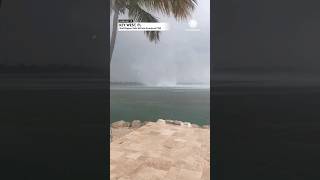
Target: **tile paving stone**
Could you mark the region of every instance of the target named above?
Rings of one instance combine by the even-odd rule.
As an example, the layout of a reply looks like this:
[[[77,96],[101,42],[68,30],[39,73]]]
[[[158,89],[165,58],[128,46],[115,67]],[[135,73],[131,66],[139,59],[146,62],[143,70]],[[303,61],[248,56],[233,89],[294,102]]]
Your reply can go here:
[[[132,179],[128,176],[124,176],[118,179],[119,180],[130,180]]]
[[[209,167],[205,167],[202,172],[201,180],[205,180],[210,179],[210,168]]]
[[[202,172],[198,171],[194,171],[183,169],[181,169],[181,171],[179,173],[178,179],[185,180],[200,180],[202,175]]]
[[[115,160],[120,158],[124,153],[125,152],[111,150],[110,153],[110,159],[115,159]]]
[[[171,180],[177,180],[178,177],[180,172],[180,169],[179,169],[175,167],[171,167],[168,172],[165,176],[164,179]]]
[[[145,125],[122,137],[114,140],[110,145],[110,179],[115,180],[161,180],[165,179],[170,180],[210,180],[210,129],[204,129],[195,127],[181,126],[163,123],[161,122],[150,122]]]
[[[136,152],[138,153],[131,153],[126,156],[126,158],[137,160],[142,154],[141,152]]]
[[[156,169],[151,167],[143,166],[142,167],[144,168],[140,168],[138,172],[137,173],[133,175],[131,179],[144,180],[163,180],[163,178],[166,174],[167,172],[165,171]]]

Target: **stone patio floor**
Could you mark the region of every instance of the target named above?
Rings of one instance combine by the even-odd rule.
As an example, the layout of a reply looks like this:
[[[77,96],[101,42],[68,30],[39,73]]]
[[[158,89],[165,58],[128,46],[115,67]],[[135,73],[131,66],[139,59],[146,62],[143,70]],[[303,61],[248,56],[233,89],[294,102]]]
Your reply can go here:
[[[120,138],[113,141],[110,146],[110,179],[113,180],[210,180],[210,129],[174,125],[158,122],[149,122],[149,123]]]

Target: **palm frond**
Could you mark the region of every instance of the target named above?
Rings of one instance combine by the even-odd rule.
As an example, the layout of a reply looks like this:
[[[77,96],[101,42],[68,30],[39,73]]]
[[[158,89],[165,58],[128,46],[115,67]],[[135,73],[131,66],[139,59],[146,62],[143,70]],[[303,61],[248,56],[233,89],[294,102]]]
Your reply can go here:
[[[197,3],[196,0],[170,0],[171,4],[172,12],[174,16],[177,20],[184,20],[190,17],[193,10],[194,10]]]
[[[154,11],[158,11],[169,16],[171,13],[171,9],[170,0],[134,0],[140,5],[147,8],[149,10]]]
[[[160,31],[146,31],[144,32],[147,37],[148,37],[149,41],[154,42],[156,43],[160,41]]]
[[[148,12],[141,8],[138,4],[132,3],[131,3],[127,5],[128,12],[128,16],[134,20],[134,21],[139,22],[158,22],[158,19]]]
[[[192,12],[197,4],[197,0],[131,0],[142,6],[147,8],[149,10],[156,11],[169,16],[172,14],[178,20],[184,20],[190,17]]]
[[[118,11],[122,14],[124,14],[126,10],[127,0],[115,0],[114,5],[114,10],[120,10]]]
[[[131,2],[131,3],[127,5],[128,12],[128,16],[137,22],[158,22],[158,19],[148,12],[146,11],[137,4]],[[157,43],[160,39],[160,32],[158,31],[144,31],[145,34],[151,42],[153,42]]]
[[[172,15],[178,20],[185,20],[190,17],[192,12],[197,4],[197,0],[115,0],[114,7],[115,9],[119,10],[120,13],[124,14],[128,9],[128,16],[137,22],[158,22],[158,19],[144,9],[146,9],[149,11],[156,11],[168,16]],[[158,42],[160,38],[160,31],[144,31],[149,40],[154,42]]]

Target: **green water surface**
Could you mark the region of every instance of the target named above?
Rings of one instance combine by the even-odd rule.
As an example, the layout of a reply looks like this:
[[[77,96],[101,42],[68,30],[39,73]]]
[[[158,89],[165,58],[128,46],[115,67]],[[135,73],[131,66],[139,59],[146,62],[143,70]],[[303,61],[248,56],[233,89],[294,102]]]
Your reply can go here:
[[[165,88],[121,88],[117,89],[111,89],[110,94],[110,101],[111,123],[120,120],[130,121],[134,120],[149,121],[154,121],[160,118],[163,119],[169,119],[186,121],[202,125],[209,124],[210,116],[210,93],[209,89],[187,89]]]

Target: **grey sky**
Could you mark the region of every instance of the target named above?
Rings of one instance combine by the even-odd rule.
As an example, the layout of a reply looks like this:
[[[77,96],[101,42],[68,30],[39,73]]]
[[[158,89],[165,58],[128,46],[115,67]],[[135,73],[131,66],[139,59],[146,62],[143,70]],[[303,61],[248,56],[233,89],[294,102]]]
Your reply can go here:
[[[201,30],[199,31],[192,32],[184,30],[189,28],[188,22],[177,22],[173,17],[165,17],[160,14],[156,14],[160,22],[165,22],[169,23],[170,29],[169,31],[161,32],[160,38],[160,42],[156,44],[150,42],[145,36],[143,32],[118,32],[114,53],[111,65],[111,81],[136,81],[151,85],[171,85],[177,82],[209,83],[210,79],[210,0],[200,0],[195,10],[192,19],[195,19],[198,23],[197,28]]]

